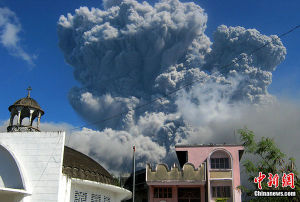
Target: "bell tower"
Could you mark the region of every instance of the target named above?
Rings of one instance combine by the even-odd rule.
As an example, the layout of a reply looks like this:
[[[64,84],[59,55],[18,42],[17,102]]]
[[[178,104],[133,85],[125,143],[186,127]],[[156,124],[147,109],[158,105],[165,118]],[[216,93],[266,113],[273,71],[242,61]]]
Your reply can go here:
[[[12,105],[8,108],[10,112],[10,122],[8,128],[7,126],[7,131],[10,132],[33,132],[33,131],[37,132],[41,131],[39,129],[40,121],[41,117],[44,113],[40,106],[34,99],[30,97],[31,88],[30,85],[27,89],[28,92],[27,97],[18,100]],[[25,118],[28,118],[28,124],[23,125],[25,124],[22,123]],[[36,126],[33,126],[34,120],[36,120]]]

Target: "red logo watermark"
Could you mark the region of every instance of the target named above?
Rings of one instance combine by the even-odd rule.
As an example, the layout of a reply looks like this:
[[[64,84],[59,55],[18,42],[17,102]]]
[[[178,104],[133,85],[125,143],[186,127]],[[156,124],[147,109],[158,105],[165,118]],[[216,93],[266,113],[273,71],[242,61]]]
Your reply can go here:
[[[289,186],[293,189],[295,188],[294,183],[294,173],[289,173],[287,176],[286,173],[284,173],[282,177],[282,187],[286,187]]]
[[[294,183],[294,173],[288,173],[290,174],[283,173],[282,179],[281,181],[281,185],[282,187],[286,187],[290,186],[293,190],[295,188]],[[268,173],[268,181],[267,183],[268,187],[273,187],[273,185],[276,189],[279,185],[279,175],[277,174],[274,175],[270,173]],[[254,183],[258,184],[258,189],[262,190],[262,182],[266,177],[266,175],[261,172],[259,172],[259,176],[254,178]]]

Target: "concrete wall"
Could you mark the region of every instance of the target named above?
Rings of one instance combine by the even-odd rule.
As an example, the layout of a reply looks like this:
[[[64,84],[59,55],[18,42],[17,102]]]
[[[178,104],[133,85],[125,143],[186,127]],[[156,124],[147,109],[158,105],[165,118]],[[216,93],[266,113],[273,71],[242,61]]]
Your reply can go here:
[[[77,195],[77,197],[86,197],[86,201],[89,202],[94,200],[95,201],[104,201],[104,198],[108,199],[106,201],[114,202],[117,201],[116,198],[115,194],[106,190],[101,189],[94,187],[89,187],[85,185],[75,184],[73,182],[71,190],[71,201],[73,202],[75,198],[76,193]],[[93,197],[94,199],[91,198]],[[81,201],[80,199],[79,201]],[[84,201],[83,199],[82,201]]]
[[[62,165],[65,134],[64,132],[12,132],[8,133],[0,133],[0,145],[10,149],[18,160],[18,162],[21,166],[20,171],[24,178],[24,189],[33,195],[28,196],[23,199],[24,202],[53,202],[59,201],[59,189],[62,172]],[[1,166],[4,165],[0,161]]]
[[[69,202],[71,197],[71,189],[72,179],[67,177],[67,176],[63,174],[61,177],[60,183],[59,196],[59,202]]]
[[[119,202],[123,199],[125,195],[127,195],[131,196],[131,192],[122,188],[112,185],[89,181],[88,180],[72,179],[71,182],[70,197],[70,201],[73,202],[76,198],[79,201],[94,202],[92,201],[111,202]]]
[[[178,182],[182,182],[187,181],[192,182],[205,183],[206,178],[206,174],[205,172],[206,168],[205,163],[201,164],[202,165],[195,169],[194,165],[188,163],[184,165],[182,170],[176,167],[171,167],[170,171],[168,167],[168,166],[164,164],[158,164],[155,169],[156,170],[152,170],[148,164],[146,167],[146,179],[147,183],[154,181],[155,182],[164,181],[173,182],[171,181]]]
[[[209,173],[210,175],[210,179],[231,179],[232,177],[232,170],[224,171],[223,170],[217,171],[218,170],[214,171],[211,170]]]

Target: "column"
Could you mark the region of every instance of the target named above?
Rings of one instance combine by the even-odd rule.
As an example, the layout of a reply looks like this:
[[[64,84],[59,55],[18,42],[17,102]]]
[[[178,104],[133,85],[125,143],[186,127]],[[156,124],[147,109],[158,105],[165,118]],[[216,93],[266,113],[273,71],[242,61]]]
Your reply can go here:
[[[201,194],[201,202],[205,202],[205,186],[203,185],[200,186]]]
[[[38,116],[37,128],[39,128],[41,115],[41,111],[40,113],[39,111]]]
[[[17,108],[18,112],[18,117],[17,126],[20,126],[20,122],[21,118],[20,120],[21,116],[21,108]]]
[[[178,201],[178,186],[173,186],[172,189],[172,201]]]
[[[149,193],[148,198],[149,196],[149,202],[153,202],[154,201],[153,198],[154,190],[153,186],[149,185],[149,190],[148,195]]]
[[[207,182],[207,189],[208,201],[211,201],[211,189],[210,174],[210,158],[211,157],[207,158],[206,165],[206,170],[207,180],[206,178]]]
[[[10,125],[8,126],[12,126],[13,124],[13,120],[15,115],[12,111],[10,117]]]
[[[32,126],[32,115],[34,111],[33,109],[30,109],[30,113],[29,122],[30,126]]]

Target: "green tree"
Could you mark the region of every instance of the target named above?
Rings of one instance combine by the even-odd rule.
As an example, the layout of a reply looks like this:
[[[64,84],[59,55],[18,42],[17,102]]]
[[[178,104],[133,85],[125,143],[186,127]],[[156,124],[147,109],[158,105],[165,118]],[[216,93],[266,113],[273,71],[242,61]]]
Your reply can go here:
[[[243,165],[245,169],[248,176],[248,180],[252,186],[248,187],[240,186],[240,190],[247,195],[247,200],[252,201],[300,201],[300,180],[299,180],[295,165],[295,160],[292,158],[287,159],[286,155],[282,152],[280,150],[272,138],[263,137],[258,141],[255,140],[254,132],[245,128],[238,130],[241,136],[241,140],[244,146],[247,159],[243,161]],[[254,178],[259,176],[259,171],[266,175],[265,179],[261,182],[262,190],[269,191],[296,191],[296,197],[254,197],[254,191],[259,190],[257,184],[254,183]],[[295,177],[295,189],[293,189],[289,186],[283,188],[281,183],[283,173],[294,173]],[[276,189],[275,186],[268,187],[268,173],[274,174],[279,174],[279,185]]]

